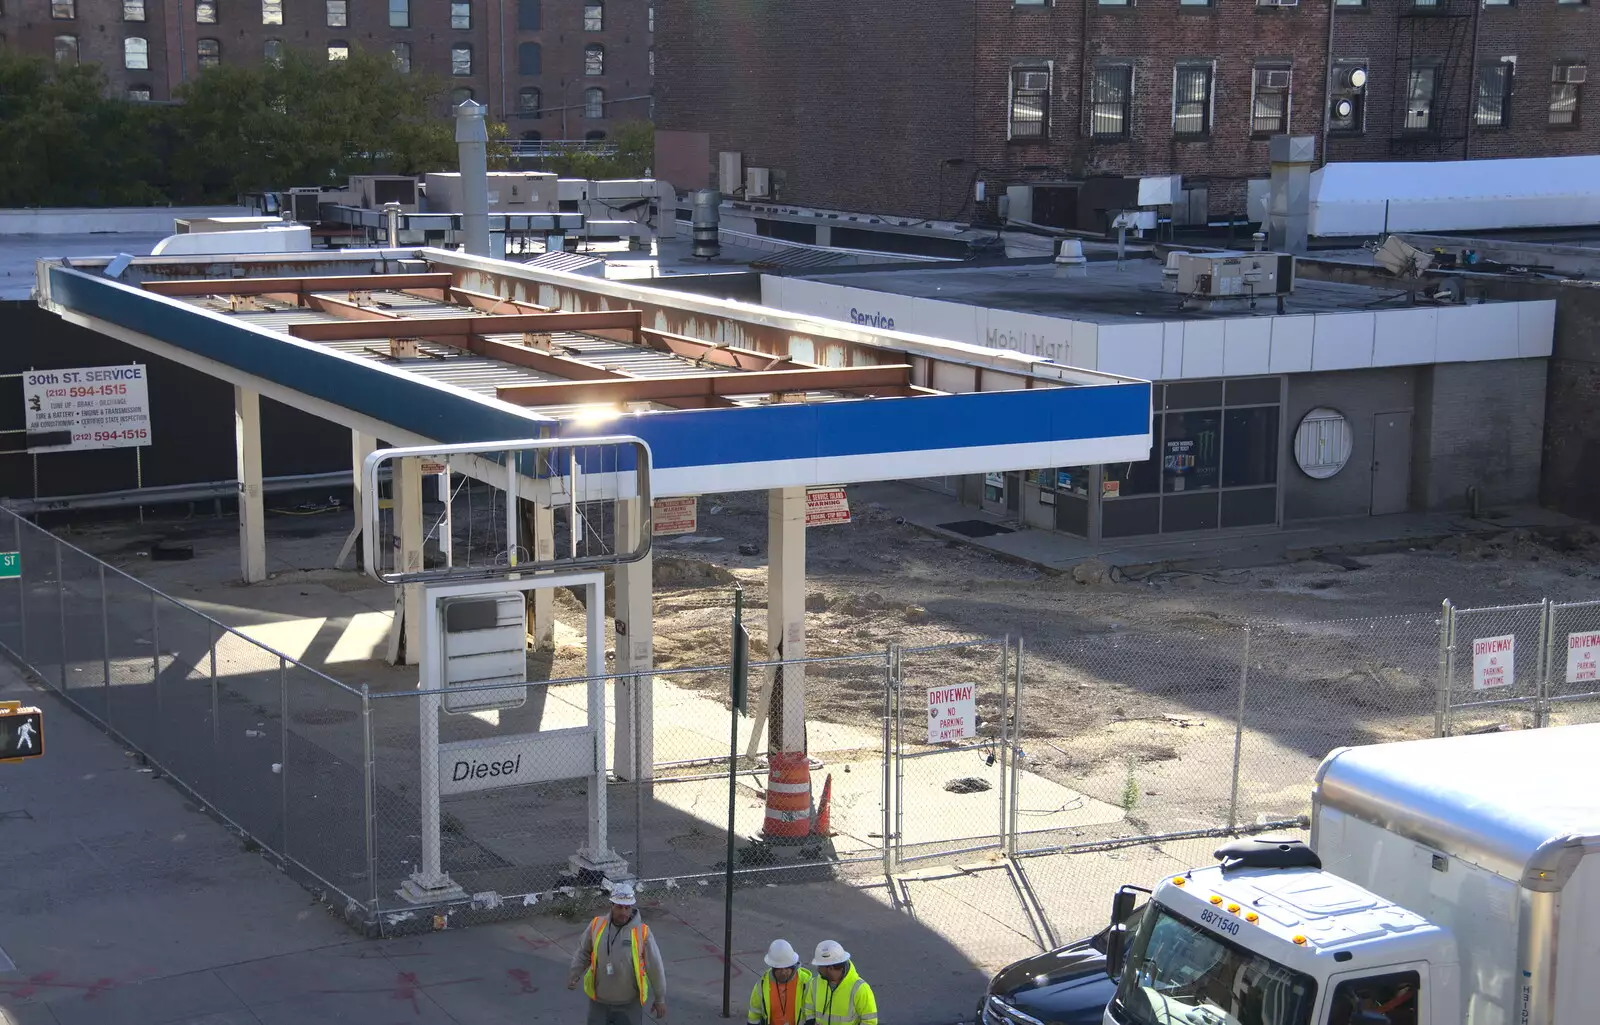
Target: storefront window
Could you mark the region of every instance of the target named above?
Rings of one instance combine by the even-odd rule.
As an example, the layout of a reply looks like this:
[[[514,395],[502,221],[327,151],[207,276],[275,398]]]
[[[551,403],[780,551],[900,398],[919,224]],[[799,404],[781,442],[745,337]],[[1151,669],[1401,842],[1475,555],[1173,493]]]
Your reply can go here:
[[[1102,498],[1116,498],[1158,493],[1160,485],[1160,470],[1158,460],[1153,458],[1135,463],[1108,464],[1103,468]],[[1155,444],[1159,446],[1160,422],[1158,417]]]
[[[1161,446],[1163,489],[1167,494],[1218,488],[1221,460],[1221,411],[1207,411],[1165,414]]]
[[[1240,487],[1275,484],[1277,479],[1279,428],[1279,410],[1276,406],[1226,410],[1225,421],[1222,483],[1224,487]]]

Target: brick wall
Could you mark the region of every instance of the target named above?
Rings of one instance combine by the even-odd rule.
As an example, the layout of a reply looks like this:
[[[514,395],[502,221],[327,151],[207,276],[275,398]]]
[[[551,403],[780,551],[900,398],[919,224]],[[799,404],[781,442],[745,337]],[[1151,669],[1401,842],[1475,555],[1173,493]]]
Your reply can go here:
[[[1419,432],[1430,444],[1420,468],[1421,491],[1416,496],[1427,510],[1456,510],[1468,508],[1467,489],[1476,486],[1484,509],[1496,504],[1531,503],[1538,500],[1548,366],[1543,358],[1486,362],[1434,364],[1423,371],[1430,380],[1418,408]]]
[[[657,29],[659,37],[657,127],[668,132],[707,132],[710,136],[709,180],[715,185],[717,152],[731,149],[743,153],[744,165],[773,168],[780,200],[800,205],[921,216],[949,215],[966,195],[973,167],[943,163],[972,157],[973,18],[971,5],[913,3],[908,0],[875,0],[871,3],[820,0],[806,5],[781,5],[749,0],[658,0]]]

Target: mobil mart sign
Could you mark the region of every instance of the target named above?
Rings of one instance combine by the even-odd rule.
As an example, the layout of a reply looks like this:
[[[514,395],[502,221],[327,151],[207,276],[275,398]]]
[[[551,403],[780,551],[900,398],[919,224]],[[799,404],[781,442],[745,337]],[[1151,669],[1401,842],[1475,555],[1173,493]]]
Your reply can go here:
[[[1507,686],[1513,682],[1515,635],[1504,635],[1473,640],[1473,684],[1475,691]]]

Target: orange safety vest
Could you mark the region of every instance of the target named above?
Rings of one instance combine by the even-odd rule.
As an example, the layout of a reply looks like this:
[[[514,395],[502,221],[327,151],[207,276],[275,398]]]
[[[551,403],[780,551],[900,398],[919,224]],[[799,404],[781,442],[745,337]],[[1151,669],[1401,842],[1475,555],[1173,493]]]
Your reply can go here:
[[[648,997],[648,980],[646,954],[648,938],[648,926],[640,920],[630,924],[632,964],[636,978],[641,1006],[646,1004]],[[583,978],[584,992],[591,1001],[596,997],[596,973],[600,952],[601,941],[609,922],[609,916],[598,916],[592,920],[591,927],[593,935],[590,964]]]

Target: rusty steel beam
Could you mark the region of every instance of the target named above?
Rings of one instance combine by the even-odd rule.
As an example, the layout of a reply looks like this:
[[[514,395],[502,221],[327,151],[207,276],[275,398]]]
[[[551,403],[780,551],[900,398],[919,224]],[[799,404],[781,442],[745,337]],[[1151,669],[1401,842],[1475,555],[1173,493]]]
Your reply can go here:
[[[553,308],[532,303],[456,287],[451,287],[449,291],[449,300],[487,314],[518,313],[543,313],[556,312]]]
[[[627,310],[614,312],[582,313],[516,314],[500,316],[476,315],[430,318],[400,318],[390,322],[407,337],[425,335],[441,339],[449,337],[463,338],[470,335],[538,333],[636,327],[639,321],[639,311]],[[393,337],[393,332],[375,330],[376,324],[368,322],[301,324],[291,325],[288,330],[294,337],[314,341],[326,341]]]
[[[651,347],[692,360],[748,371],[795,370],[813,368],[814,365],[797,362],[786,356],[777,356],[752,350],[714,343],[651,329],[642,329],[641,334],[642,341]]]
[[[910,386],[910,365],[832,369],[824,368],[763,372],[707,374],[665,378],[640,378],[603,381],[501,386],[496,389],[497,398],[520,405],[533,406],[654,401],[669,404],[676,400],[707,396],[718,397],[787,392],[841,391],[867,395],[902,395]]]
[[[336,316],[346,321],[382,321],[390,323],[398,322],[401,318],[399,314],[383,310],[373,306],[363,306],[353,302],[327,295],[305,294],[301,297],[306,308]]]
[[[191,279],[143,282],[142,288],[153,293],[168,296],[227,295],[257,295],[275,292],[291,293],[420,289],[447,289],[453,287],[454,279],[450,272],[380,275],[351,275],[267,278]]]
[[[562,378],[566,381],[584,381],[632,380],[628,376],[602,366],[571,357],[516,344],[491,340],[477,335],[464,338],[458,337],[436,339],[444,344],[465,349],[475,354]]]

